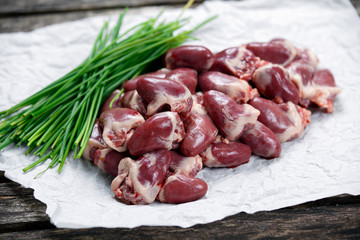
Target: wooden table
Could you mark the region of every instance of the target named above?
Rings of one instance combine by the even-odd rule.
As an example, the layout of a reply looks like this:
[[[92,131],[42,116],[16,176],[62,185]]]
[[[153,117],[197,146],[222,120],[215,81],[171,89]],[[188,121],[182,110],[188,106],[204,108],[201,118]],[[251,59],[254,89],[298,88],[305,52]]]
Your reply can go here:
[[[50,223],[49,218],[45,212],[47,206],[34,198],[32,189],[24,188],[4,177],[4,172],[0,170],[0,239],[31,239],[40,238],[63,239],[142,239],[146,238],[157,239],[221,239],[228,238],[232,239],[275,238],[285,239],[290,238],[332,239],[360,239],[360,196],[341,195],[299,205],[268,212],[264,211],[253,214],[240,213],[212,223],[184,229],[177,227],[140,227],[132,229],[121,228],[109,229],[103,228],[81,229],[59,229]],[[105,0],[101,1],[89,0],[64,0],[60,1],[48,0],[32,0],[22,1],[0,0],[0,33],[8,32],[29,31],[46,25],[79,19],[91,16],[108,14],[118,11],[125,6],[135,7],[161,4],[182,5],[187,1],[181,0],[134,0],[130,1],[116,0]],[[360,15],[360,0],[351,0],[354,5]],[[195,1],[199,3],[203,1]]]

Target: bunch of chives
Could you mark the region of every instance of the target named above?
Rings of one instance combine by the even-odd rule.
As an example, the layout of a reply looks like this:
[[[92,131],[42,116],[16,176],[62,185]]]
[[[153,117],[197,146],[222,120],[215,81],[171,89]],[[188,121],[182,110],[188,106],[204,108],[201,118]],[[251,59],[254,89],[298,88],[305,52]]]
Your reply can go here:
[[[170,48],[177,47],[190,37],[192,32],[210,20],[211,18],[191,30],[174,35],[174,31],[178,30],[186,24],[187,19],[177,19],[168,23],[156,24],[159,16],[138,24],[122,34],[119,33],[126,10],[119,17],[116,26],[109,31],[108,22],[105,23],[98,35],[88,58],[76,68],[33,95],[7,110],[0,112],[0,118],[4,118],[0,123],[0,150],[13,142],[18,146],[26,144],[28,148],[27,154],[32,153],[40,157],[35,161],[23,169],[24,173],[50,158],[49,169],[58,165],[58,172],[61,172],[67,156],[71,150],[74,150],[74,158],[80,158],[90,137],[94,123],[98,114],[98,110],[109,95],[125,81],[142,73],[152,62],[160,57]]]

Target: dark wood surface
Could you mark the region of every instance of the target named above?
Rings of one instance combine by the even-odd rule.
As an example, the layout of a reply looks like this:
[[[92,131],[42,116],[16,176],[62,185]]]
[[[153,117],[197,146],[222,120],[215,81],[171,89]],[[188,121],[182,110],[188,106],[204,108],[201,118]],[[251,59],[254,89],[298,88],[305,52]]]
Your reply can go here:
[[[155,239],[285,239],[293,238],[318,239],[360,239],[360,196],[342,195],[323,199],[273,211],[264,211],[253,214],[240,213],[212,223],[197,225],[191,228],[167,227],[140,227],[132,229],[121,228],[59,229],[51,224],[48,216],[45,212],[47,206],[34,198],[32,189],[24,188],[4,177],[4,172],[0,170],[0,239],[142,239],[146,238]],[[91,0],[64,0],[60,1],[50,0],[28,0],[24,1],[0,0],[0,33],[23,31],[28,31],[51,24],[79,19],[91,16],[107,14],[118,11],[126,6],[134,7],[164,4],[184,4],[186,0],[134,0],[130,1],[116,0],[105,0],[101,1]],[[357,11],[360,14],[360,0],[351,0]],[[203,1],[195,1],[199,3]]]

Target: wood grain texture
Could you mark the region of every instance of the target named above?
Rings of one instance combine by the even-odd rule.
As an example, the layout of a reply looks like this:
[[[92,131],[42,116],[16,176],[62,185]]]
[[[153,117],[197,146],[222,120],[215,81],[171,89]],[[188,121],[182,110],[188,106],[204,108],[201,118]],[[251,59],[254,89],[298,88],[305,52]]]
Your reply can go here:
[[[31,31],[38,28],[53,24],[76,20],[89,17],[116,13],[122,10],[126,6],[130,6],[129,3],[133,7],[151,5],[163,5],[168,4],[182,6],[187,0],[138,0],[134,1],[114,0],[97,1],[93,0],[71,1],[73,0],[60,1],[48,0],[30,0],[24,1],[4,0],[0,0],[0,33],[21,32]],[[360,15],[360,0],[351,0],[352,4]],[[103,6],[110,6],[108,7],[99,7],[91,6],[91,4]],[[202,0],[197,0],[195,5],[204,1]],[[118,5],[110,5],[115,3]]]
[[[132,229],[120,228],[109,229],[105,228],[79,229],[48,229],[11,233],[6,233],[0,234],[0,239],[33,239],[37,238],[44,239],[128,239],[140,240],[145,238],[152,239],[235,239],[267,239],[271,238],[286,239],[292,238],[297,236],[307,239],[360,239],[360,211],[358,205],[342,205],[338,206],[292,209],[291,211],[285,209],[269,212],[259,212],[251,215],[243,213],[228,217],[223,220],[204,225],[197,225],[193,227],[184,229],[177,227],[140,227]]]
[[[0,183],[0,199],[3,199],[4,197],[8,198],[12,196],[19,196],[32,195],[33,193],[33,189],[27,188],[22,187],[20,184],[10,181],[6,182],[4,182]],[[1,206],[1,202],[0,204]]]
[[[21,32],[26,32],[31,31],[38,28],[43,27],[54,24],[77,20],[89,17],[104,15],[108,15],[117,13],[121,11],[121,9],[116,9],[114,10],[95,10],[72,12],[56,13],[36,14],[30,15],[26,15],[10,16],[0,17],[0,33]]]
[[[100,1],[96,0],[63,0],[59,1],[49,0],[28,0],[24,1],[4,0],[0,0],[0,15],[16,15],[46,13],[67,12],[72,11],[104,9],[108,9],[130,7],[137,7],[153,5],[164,5],[185,4],[187,0],[122,0],[104,0]],[[195,0],[195,3],[203,2],[203,0]]]
[[[55,228],[50,222],[49,216],[45,213],[46,209],[46,205],[39,201],[34,198],[33,193],[33,189],[23,187],[19,184],[14,182],[1,180],[5,178],[1,170],[0,181],[1,179],[0,188],[0,233],[6,232],[10,232],[15,231],[19,229],[27,230],[40,229],[44,229]]]
[[[69,11],[59,12],[60,11],[28,14],[5,14],[0,12],[0,33],[22,32],[26,32],[31,31],[35,29],[49,25],[77,20],[81,19],[95,16],[117,14],[124,9],[124,6],[121,7],[92,9],[90,10],[77,9],[73,11]],[[178,3],[170,6],[177,7],[181,7],[185,4]],[[181,2],[187,2],[185,1],[178,1]],[[20,2],[26,2],[25,0]],[[201,2],[200,0],[195,2]],[[196,4],[192,5],[196,7]],[[5,0],[0,0],[0,2],[3,1]],[[158,5],[163,5],[159,3]]]

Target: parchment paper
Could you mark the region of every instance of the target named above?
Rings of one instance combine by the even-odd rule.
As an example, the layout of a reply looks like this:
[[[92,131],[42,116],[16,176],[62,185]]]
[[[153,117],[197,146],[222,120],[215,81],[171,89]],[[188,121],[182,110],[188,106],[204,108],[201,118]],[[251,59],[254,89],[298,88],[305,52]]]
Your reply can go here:
[[[359,18],[349,1],[331,0],[305,1],[261,0],[257,1],[223,2],[209,1],[185,13],[193,18],[189,28],[210,16],[218,15],[217,19],[196,33],[200,40],[188,43],[202,44],[215,51],[253,41],[267,41],[276,37],[286,38],[298,46],[312,48],[320,59],[320,67],[331,69],[339,86],[344,89],[336,99],[333,115],[316,111],[311,118],[311,124],[300,138],[282,145],[281,157],[268,161],[253,156],[249,163],[233,169],[204,169],[198,176],[206,181],[209,187],[208,193],[204,198],[194,202],[176,205],[155,203],[145,206],[127,206],[114,199],[109,187],[112,179],[86,160],[73,160],[70,155],[61,175],[54,168],[35,180],[36,175],[47,166],[46,164],[26,174],[21,170],[37,157],[23,155],[27,148],[10,146],[0,152],[0,169],[6,171],[5,176],[27,187],[33,188],[35,197],[47,205],[46,213],[57,227],[81,228],[96,227],[134,227],[142,225],[172,225],[188,227],[198,223],[208,223],[241,212],[252,213],[263,210],[272,210],[330,196],[346,193],[355,195],[360,194],[360,120],[360,93],[360,23]],[[103,16],[49,26],[26,33],[0,34],[0,110],[5,109],[34,93],[75,67],[86,57],[103,22],[111,16]],[[125,26],[131,26],[150,17],[156,16],[160,7],[148,7],[129,11],[125,18]],[[178,15],[180,9],[169,9],[165,13],[165,17],[171,19]]]

